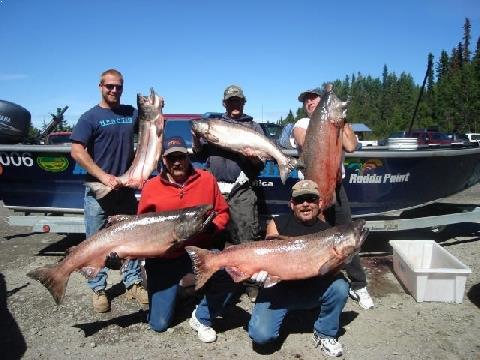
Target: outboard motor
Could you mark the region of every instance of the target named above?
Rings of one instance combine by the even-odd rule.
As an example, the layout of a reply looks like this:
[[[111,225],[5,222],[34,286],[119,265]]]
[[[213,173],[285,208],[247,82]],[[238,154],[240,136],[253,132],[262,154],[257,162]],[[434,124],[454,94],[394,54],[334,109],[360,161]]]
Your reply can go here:
[[[22,107],[14,103],[2,100],[0,100],[0,144],[9,144],[22,142],[27,137],[31,122],[31,115],[29,111]]]

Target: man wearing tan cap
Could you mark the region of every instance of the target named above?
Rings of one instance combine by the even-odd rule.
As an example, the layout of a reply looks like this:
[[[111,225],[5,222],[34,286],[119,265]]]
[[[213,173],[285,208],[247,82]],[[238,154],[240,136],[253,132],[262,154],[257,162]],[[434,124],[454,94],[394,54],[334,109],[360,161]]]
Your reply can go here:
[[[248,332],[256,347],[274,343],[279,337],[280,327],[285,317],[290,310],[310,309],[320,306],[320,312],[314,324],[313,338],[315,346],[319,346],[326,355],[336,357],[342,355],[343,351],[342,345],[336,338],[340,325],[340,316],[348,298],[348,283],[341,274],[333,274],[327,276],[281,282],[272,287],[260,289],[248,327]],[[267,237],[276,235],[291,236],[302,236],[325,230],[331,227],[324,219],[320,211],[322,202],[320,198],[317,184],[311,180],[301,180],[292,187],[292,195],[290,201],[291,213],[281,215],[274,218],[267,225]],[[264,270],[251,277],[259,282],[264,282],[268,275]]]

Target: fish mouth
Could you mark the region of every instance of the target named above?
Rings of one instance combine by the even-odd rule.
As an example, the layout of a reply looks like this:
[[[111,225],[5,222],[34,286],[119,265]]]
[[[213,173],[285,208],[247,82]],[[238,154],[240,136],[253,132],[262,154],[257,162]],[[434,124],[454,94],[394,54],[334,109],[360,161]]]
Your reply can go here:
[[[209,125],[208,124],[206,121],[200,120],[193,120],[192,123],[191,127],[194,132],[198,134],[206,133],[208,130]]]
[[[368,236],[370,231],[368,228],[363,228],[361,231],[359,239],[358,247],[360,247],[364,242]]]
[[[369,229],[365,227],[366,221],[363,219],[353,220],[354,235],[356,240],[356,248],[360,248],[368,236],[369,232]]]

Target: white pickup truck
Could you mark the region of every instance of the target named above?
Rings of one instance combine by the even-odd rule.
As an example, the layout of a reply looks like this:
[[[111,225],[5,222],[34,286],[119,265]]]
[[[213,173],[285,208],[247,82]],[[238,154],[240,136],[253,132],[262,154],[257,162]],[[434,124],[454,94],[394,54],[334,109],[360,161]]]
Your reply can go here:
[[[480,143],[480,133],[467,133],[465,134],[470,142],[474,142],[475,141]]]

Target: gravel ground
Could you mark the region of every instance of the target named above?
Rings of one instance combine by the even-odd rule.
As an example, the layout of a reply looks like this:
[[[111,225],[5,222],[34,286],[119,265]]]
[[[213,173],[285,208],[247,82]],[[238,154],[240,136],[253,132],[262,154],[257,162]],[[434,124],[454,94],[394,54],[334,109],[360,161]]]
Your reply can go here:
[[[31,234],[28,228],[9,226],[6,221],[8,210],[0,207],[0,346],[2,359],[86,359],[91,358],[114,359],[197,359],[202,358],[225,359],[316,359],[322,357],[321,351],[313,347],[311,331],[316,313],[312,311],[296,312],[289,316],[283,326],[283,340],[277,349],[265,354],[254,351],[245,328],[253,305],[245,295],[215,323],[219,339],[213,344],[201,344],[187,323],[196,300],[193,296],[180,298],[174,323],[168,331],[160,334],[151,331],[145,321],[147,309],[125,299],[118,271],[111,271],[108,293],[112,300],[112,312],[97,315],[91,308],[91,293],[82,277],[77,272],[71,276],[64,303],[60,306],[55,305],[52,298],[42,285],[26,277],[26,273],[36,267],[58,261],[67,248],[82,240],[81,235]],[[420,230],[391,233],[372,233],[366,241],[362,254],[362,261],[367,271],[370,291],[377,307],[365,311],[349,299],[342,315],[339,339],[344,345],[346,359],[480,359],[480,272],[480,224],[464,223],[448,226],[439,232]],[[462,304],[434,302],[417,303],[407,292],[393,273],[391,248],[387,241],[394,239],[433,239],[472,269],[472,274],[468,276]],[[452,198],[447,202],[480,204],[480,184]]]

